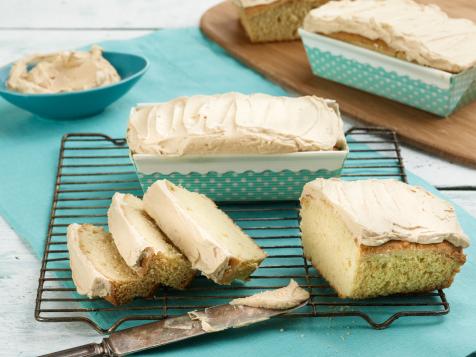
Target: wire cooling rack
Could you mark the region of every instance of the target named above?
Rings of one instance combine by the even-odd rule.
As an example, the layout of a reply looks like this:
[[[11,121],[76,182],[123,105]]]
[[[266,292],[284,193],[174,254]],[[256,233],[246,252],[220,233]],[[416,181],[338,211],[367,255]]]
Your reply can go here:
[[[35,310],[36,320],[62,322],[81,321],[87,323],[100,333],[109,333],[119,328],[129,327],[150,320],[156,320],[215,305],[226,303],[231,299],[286,285],[291,277],[311,292],[311,299],[307,306],[285,317],[360,317],[376,330],[386,328],[397,319],[404,316],[433,316],[447,314],[450,308],[442,290],[423,294],[396,296],[365,300],[352,300],[340,299],[319,274],[304,258],[300,239],[298,202],[271,202],[239,204],[226,203],[219,205],[270,255],[246,283],[235,283],[230,286],[219,286],[199,276],[185,292],[164,288],[159,289],[152,299],[137,299],[129,305],[115,307],[101,299],[89,299],[76,293],[71,277],[66,244],[66,227],[72,223],[89,223],[101,226],[107,226],[107,211],[112,195],[117,191],[142,195],[141,189],[128,155],[128,149],[124,139],[114,139],[102,134],[88,133],[66,134],[61,142],[55,188],[40,275]],[[381,178],[391,178],[407,181],[398,143],[395,133],[389,130],[373,128],[354,128],[347,131],[347,139],[351,150],[341,176],[346,179]]]

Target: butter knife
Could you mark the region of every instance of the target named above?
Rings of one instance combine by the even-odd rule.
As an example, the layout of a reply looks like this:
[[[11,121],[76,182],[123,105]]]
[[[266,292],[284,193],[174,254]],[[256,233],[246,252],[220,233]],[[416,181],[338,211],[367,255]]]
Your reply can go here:
[[[307,301],[295,307],[285,310],[278,310],[226,304],[208,308],[201,311],[194,311],[187,314],[122,330],[111,334],[99,343],[93,343],[45,355],[42,357],[82,357],[105,356],[122,356],[145,350],[162,346],[175,342],[198,336],[231,328],[236,328],[267,320],[270,318],[288,313],[306,305]]]

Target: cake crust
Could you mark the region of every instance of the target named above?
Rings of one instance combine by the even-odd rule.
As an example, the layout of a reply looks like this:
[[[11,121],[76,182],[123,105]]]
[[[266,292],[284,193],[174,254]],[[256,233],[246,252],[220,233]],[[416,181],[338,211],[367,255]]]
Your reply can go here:
[[[444,255],[461,265],[466,262],[466,257],[461,247],[456,247],[452,244],[446,241],[434,244],[421,244],[403,241],[390,241],[380,246],[370,246],[360,245],[361,256],[366,257],[378,254],[389,254],[401,251],[419,250],[425,252],[436,252]]]
[[[422,244],[399,241],[391,241],[377,247],[372,247],[360,245],[360,256],[361,262],[357,272],[355,290],[351,296],[347,296],[338,292],[339,297],[344,298],[350,297],[357,299],[374,297],[384,295],[428,292],[438,289],[450,288],[456,274],[460,271],[460,267],[465,263],[466,259],[461,247],[456,247],[446,241],[434,244]],[[382,284],[378,284],[372,276],[373,271],[386,269],[387,265],[394,269],[392,273],[406,272],[413,275],[411,280],[400,280],[396,278],[386,281]]]
[[[179,290],[183,290],[192,283],[197,273],[196,270],[192,270],[190,263],[183,256],[177,257],[171,257],[160,252],[155,253],[152,248],[146,248],[143,253],[140,260],[140,266],[142,270],[142,276],[149,275],[153,276],[158,282],[158,284],[162,284]]]

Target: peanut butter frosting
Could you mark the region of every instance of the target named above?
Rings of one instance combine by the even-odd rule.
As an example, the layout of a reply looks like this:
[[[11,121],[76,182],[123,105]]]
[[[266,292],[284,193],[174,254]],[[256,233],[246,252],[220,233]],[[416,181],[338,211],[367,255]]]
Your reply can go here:
[[[305,18],[303,27],[306,31],[321,33],[327,35],[340,32],[350,33],[362,36],[372,40],[383,40],[389,47],[402,52],[406,60],[415,62],[419,64],[455,73],[463,71],[476,65],[476,24],[466,19],[456,19],[450,18],[437,5],[423,5],[410,0],[344,0],[332,1],[311,11]]]
[[[309,299],[310,295],[309,292],[300,287],[292,278],[286,287],[285,287],[260,293],[247,297],[234,299],[229,303],[232,305],[243,305],[253,307],[271,309],[289,309],[297,306],[303,302]]]
[[[275,2],[280,1],[278,0],[233,0],[232,2],[239,6],[244,8],[257,6],[262,5],[268,5]]]
[[[229,93],[221,95],[181,97],[166,103],[145,105],[134,108],[130,117],[127,139],[132,153],[165,155],[222,154],[257,154],[288,153],[304,151],[337,150],[345,146],[343,125],[336,103],[313,96],[293,98],[289,97],[277,97],[264,94],[245,95],[238,93]]]
[[[67,51],[43,55],[36,55],[27,57],[16,62],[12,67],[7,83],[7,87],[11,90],[24,93],[32,93],[36,94],[69,92],[89,89],[99,87],[120,81],[120,77],[116,70],[102,55],[102,49],[98,46],[93,46],[89,52],[77,51]]]
[[[464,233],[459,225],[455,211],[450,203],[419,187],[413,186],[394,180],[369,180],[347,181],[336,179],[317,179],[305,185],[301,198],[310,197],[329,203],[335,209],[336,215],[340,216],[359,243],[368,246],[379,246],[391,240],[405,241],[423,244],[441,243],[445,240],[457,247],[469,247],[469,239]]]
[[[294,308],[309,299],[310,293],[303,289],[291,278],[289,285],[285,287],[267,291],[246,297],[232,300],[229,304],[234,306],[235,310],[239,313],[238,317],[243,316],[244,320],[240,322],[236,314],[232,313],[227,314],[228,319],[215,318],[211,317],[207,310],[203,311],[192,311],[187,314],[191,320],[199,321],[203,330],[207,332],[214,332],[221,331],[230,327],[237,328],[246,326],[255,323],[268,320],[270,315],[265,314],[261,314],[256,311],[250,311],[248,307],[257,308],[279,310],[285,310]],[[249,318],[253,315],[253,319]]]

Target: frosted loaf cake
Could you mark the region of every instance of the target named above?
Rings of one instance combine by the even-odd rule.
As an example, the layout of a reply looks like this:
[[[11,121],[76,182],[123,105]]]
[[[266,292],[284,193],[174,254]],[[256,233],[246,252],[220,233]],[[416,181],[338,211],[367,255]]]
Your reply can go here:
[[[332,1],[312,11],[306,16],[303,26],[304,30],[317,33],[383,53],[395,57],[452,73],[459,73],[476,65],[476,24],[466,19],[456,19],[450,18],[437,5],[423,5],[410,0],[343,0],[341,1]]]
[[[165,103],[141,104],[131,109],[127,134],[129,152],[144,193],[154,181],[166,179],[195,192],[199,192],[216,201],[298,200],[304,184],[315,177],[339,177],[348,149],[337,102],[312,96],[294,98],[255,94],[226,93],[215,95],[201,95],[177,98]]]
[[[338,293],[341,298],[363,298],[400,293],[420,292],[449,287],[455,275],[466,260],[462,250],[469,245],[468,237],[462,231],[453,208],[449,203],[418,187],[414,187],[398,181],[390,180],[371,180],[349,181],[317,179],[305,185],[301,198],[301,226],[304,254]]]
[[[203,195],[188,191],[165,180],[159,180],[149,187],[144,196],[144,206],[146,211],[155,221],[161,229],[191,262],[192,268],[200,270],[205,276],[219,284],[230,284],[234,279],[247,280],[249,276],[260,264],[265,259],[266,255],[251,238],[242,231],[225,213],[216,207],[215,203]]]
[[[158,286],[156,281],[148,277],[140,277],[131,269],[127,265],[117,250],[110,234],[106,232],[100,227],[87,224],[70,224],[67,231],[67,243],[73,280],[79,294],[86,295],[90,298],[101,297],[116,305],[128,303],[135,297],[147,297],[152,295]]]
[[[346,147],[343,125],[336,102],[312,96],[294,98],[288,97],[278,97],[262,94],[245,95],[238,93],[227,93],[222,95],[182,97],[169,102],[139,106],[133,109],[129,119],[127,138],[130,149],[133,154],[154,154],[164,156],[242,154],[271,154],[310,151],[330,151],[341,150]]]
[[[193,279],[195,272],[186,258],[169,242],[167,237],[163,234],[152,219],[147,214],[143,208],[143,202],[138,198],[129,194],[115,193],[108,211],[108,221],[109,229],[119,252],[128,266],[141,276],[149,275],[159,283],[165,285],[180,289],[185,288]]]

